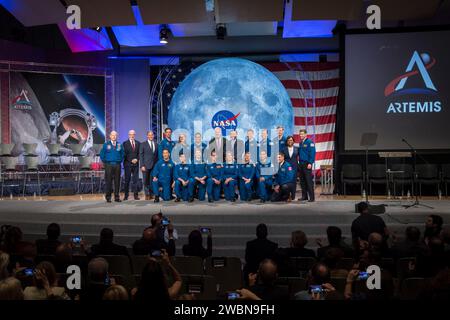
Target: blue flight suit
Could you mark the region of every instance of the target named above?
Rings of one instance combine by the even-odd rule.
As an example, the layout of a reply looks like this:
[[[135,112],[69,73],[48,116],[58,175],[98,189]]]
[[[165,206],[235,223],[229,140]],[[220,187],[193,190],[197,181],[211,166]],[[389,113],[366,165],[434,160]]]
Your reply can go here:
[[[205,184],[202,184],[194,178],[202,178],[206,176],[207,177],[208,175],[206,169],[206,164],[204,163],[196,163],[191,165],[190,176],[190,182],[188,186],[189,194],[189,195],[191,199],[192,200],[195,194],[195,189],[198,188],[198,198],[201,202],[205,200],[206,186],[207,179],[205,179]]]
[[[252,189],[253,185],[253,180],[255,176],[255,168],[254,164],[250,163],[244,163],[246,164],[241,164],[239,167],[239,176],[240,180],[239,185],[240,199],[243,201],[251,200],[252,199],[253,191]],[[243,179],[241,178],[251,179],[252,181],[248,183],[245,183]]]
[[[267,156],[269,159],[276,160],[276,156],[278,155],[272,155],[272,150],[271,150],[274,144],[273,141],[269,140],[270,139],[266,139],[258,142],[258,160],[259,162],[260,152],[262,151],[266,151]],[[280,151],[279,149],[278,153]]]
[[[250,152],[251,156],[251,161],[252,163],[256,163],[259,158],[258,157],[258,143],[255,138],[250,141],[247,139],[245,142],[245,152]]]
[[[183,201],[188,201],[190,195],[189,191],[190,177],[191,166],[188,164],[180,164],[182,163],[175,165],[174,172],[174,179],[175,183],[174,190],[177,198],[179,199],[183,199]],[[188,185],[187,186],[183,186],[182,182],[178,180],[180,178],[185,181],[189,181]]]
[[[225,165],[224,163],[223,176],[223,185],[225,197],[226,200],[229,201],[235,200],[236,195],[235,192],[235,188],[237,184],[238,180],[238,165],[235,163],[226,163]],[[228,184],[225,184],[225,180],[229,178],[231,178],[234,180],[230,180]]]
[[[116,201],[120,201],[120,184],[121,168],[121,164],[124,158],[124,150],[122,144],[116,141],[115,148],[111,140],[104,143],[102,148],[100,152],[100,158],[104,165],[105,169],[105,197],[108,202],[111,200],[112,186],[114,181],[114,196]]]
[[[174,163],[170,159],[167,161],[162,160],[164,159],[160,159],[156,164],[152,172],[152,177],[156,177],[159,181],[152,181],[153,192],[155,196],[160,196],[159,188],[162,187],[162,196],[163,200],[168,201],[171,199],[171,187],[173,176],[174,167]]]
[[[218,201],[220,198],[221,184],[215,184],[213,180],[212,179],[214,178],[222,182],[223,178],[223,168],[222,164],[214,163],[210,164],[207,164],[207,176],[208,174],[207,183],[207,187],[208,201]]]
[[[265,201],[269,200],[273,185],[274,181],[273,177],[274,173],[274,166],[270,163],[258,163],[256,166],[256,172],[255,174],[258,181],[258,194],[261,200]],[[264,178],[264,181],[261,181],[260,178]]]
[[[205,143],[201,142],[201,144],[199,145],[192,143],[190,147],[191,151],[191,163],[194,163],[195,155],[195,151],[197,150],[201,150],[202,157],[203,155],[204,151],[207,147],[207,145]]]
[[[307,138],[299,143],[299,169],[300,183],[302,191],[302,200],[308,200],[313,201],[315,200],[313,179],[312,170],[313,165],[315,161],[316,150],[315,145],[313,141]],[[311,169],[307,169],[309,164],[311,164]]]
[[[280,152],[285,148],[286,144],[286,136],[283,135],[281,139],[277,138],[279,137],[277,136],[273,139],[273,143],[278,143],[279,148],[279,152]]]
[[[292,190],[295,185],[296,184],[292,182],[294,177],[295,172],[290,163],[285,160],[279,167],[278,171],[274,178],[274,185],[280,187],[279,192],[273,192],[271,201],[280,201],[287,200],[291,194]]]
[[[172,150],[176,143],[174,141],[170,141],[165,138],[163,138],[161,142],[158,145],[158,159],[163,159],[162,153],[165,149],[169,150],[170,155],[172,151]]]

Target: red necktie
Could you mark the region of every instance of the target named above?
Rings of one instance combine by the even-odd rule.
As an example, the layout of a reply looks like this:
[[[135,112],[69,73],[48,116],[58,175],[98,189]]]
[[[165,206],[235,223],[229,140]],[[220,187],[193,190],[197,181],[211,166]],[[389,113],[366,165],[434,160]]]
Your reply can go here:
[[[135,144],[133,139],[132,142],[132,146],[133,152],[135,148]]]

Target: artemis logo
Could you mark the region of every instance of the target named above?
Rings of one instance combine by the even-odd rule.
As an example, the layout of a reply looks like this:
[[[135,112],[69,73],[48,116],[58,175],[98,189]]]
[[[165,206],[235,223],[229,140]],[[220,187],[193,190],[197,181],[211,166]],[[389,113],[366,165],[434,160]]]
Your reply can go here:
[[[441,101],[431,101],[430,96],[435,96],[438,91],[432,80],[428,71],[430,69],[436,64],[436,59],[432,57],[427,53],[423,53],[419,54],[418,51],[414,51],[404,74],[397,77],[390,82],[386,87],[384,91],[385,98],[392,95],[396,96],[405,95],[426,95],[426,97],[420,101],[395,101],[390,103],[387,110],[387,113],[414,113],[435,112],[439,112],[442,110]],[[404,88],[408,78],[420,75],[424,83],[424,88]]]

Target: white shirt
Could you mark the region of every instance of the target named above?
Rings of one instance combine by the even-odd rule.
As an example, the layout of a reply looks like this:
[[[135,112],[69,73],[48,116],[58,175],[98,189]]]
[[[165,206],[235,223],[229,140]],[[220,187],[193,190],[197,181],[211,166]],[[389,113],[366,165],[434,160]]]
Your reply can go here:
[[[293,153],[294,147],[292,146],[293,147],[288,147],[289,157],[291,158]]]
[[[154,144],[155,143],[151,140],[147,140],[150,147],[152,151],[155,151]]]

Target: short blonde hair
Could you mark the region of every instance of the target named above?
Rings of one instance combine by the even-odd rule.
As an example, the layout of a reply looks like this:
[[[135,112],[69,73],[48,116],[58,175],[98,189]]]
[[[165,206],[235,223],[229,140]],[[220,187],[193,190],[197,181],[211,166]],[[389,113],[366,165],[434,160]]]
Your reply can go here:
[[[8,277],[0,282],[0,300],[24,300],[24,296],[21,284],[21,282],[17,279],[13,277]]]
[[[103,300],[129,300],[129,296],[127,291],[123,286],[119,285],[112,285],[106,289],[104,294],[103,296]]]

